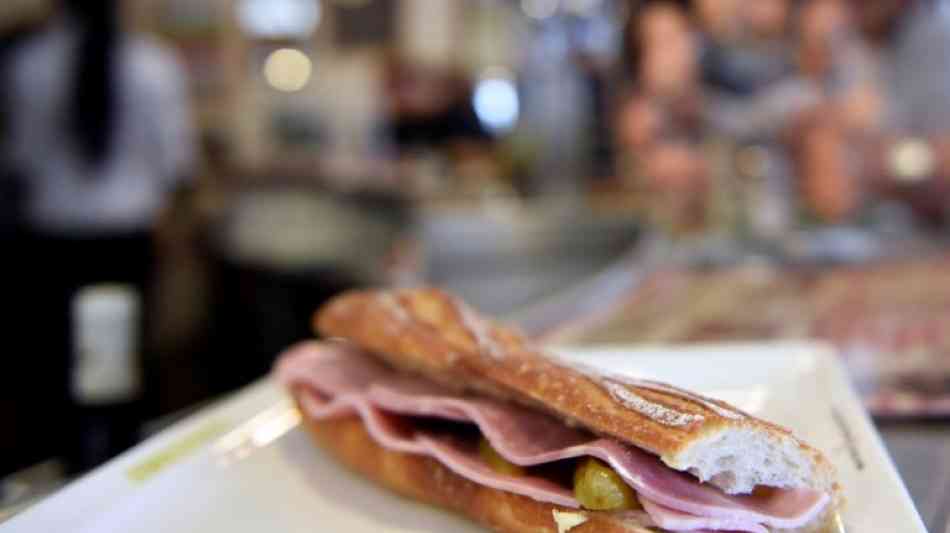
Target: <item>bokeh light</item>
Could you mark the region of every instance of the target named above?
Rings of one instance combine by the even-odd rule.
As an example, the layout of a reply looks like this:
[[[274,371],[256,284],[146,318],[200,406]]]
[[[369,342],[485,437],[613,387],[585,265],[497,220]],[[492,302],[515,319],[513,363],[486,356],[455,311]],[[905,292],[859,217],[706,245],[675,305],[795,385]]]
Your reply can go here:
[[[895,176],[899,181],[914,182],[926,179],[934,172],[936,164],[934,152],[923,139],[908,138],[896,144],[891,154],[891,162]]]
[[[297,37],[307,37],[313,34],[321,19],[321,5],[318,0],[242,0],[237,7],[238,21],[242,30],[251,36],[266,38]]]
[[[266,80],[271,87],[284,92],[295,92],[304,88],[312,76],[312,60],[300,50],[289,48],[283,48],[274,51],[266,59],[263,71]]]
[[[484,126],[493,131],[500,132],[510,130],[517,122],[520,110],[520,103],[516,87],[511,78],[497,71],[490,71],[476,85],[473,102],[476,114]]]

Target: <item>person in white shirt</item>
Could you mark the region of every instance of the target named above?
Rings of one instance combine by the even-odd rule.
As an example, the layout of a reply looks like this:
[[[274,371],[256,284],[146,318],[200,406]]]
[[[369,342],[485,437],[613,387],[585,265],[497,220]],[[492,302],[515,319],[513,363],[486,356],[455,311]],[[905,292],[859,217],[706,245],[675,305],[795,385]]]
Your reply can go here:
[[[183,72],[175,57],[149,38],[121,33],[108,19],[116,17],[115,0],[99,2],[67,1],[72,7],[67,14],[21,50],[13,60],[10,117],[12,157],[19,170],[29,175],[31,194],[25,210],[30,224],[42,232],[64,236],[88,236],[149,231],[168,194],[189,167],[193,149]]]
[[[171,193],[188,174],[193,148],[185,76],[175,57],[153,40],[121,31],[119,0],[63,0],[63,12],[47,28],[22,47],[11,60],[8,92],[9,119],[8,156],[25,185],[24,215],[29,244],[24,252],[34,281],[24,304],[24,326],[35,324],[34,369],[23,373],[26,385],[38,400],[34,439],[40,446],[63,443],[71,448],[47,450],[54,453],[76,454],[76,469],[91,466],[82,457],[92,445],[76,433],[64,434],[63,411],[75,403],[69,392],[70,370],[76,351],[71,334],[70,304],[80,288],[100,283],[121,283],[133,286],[143,298],[147,317],[149,279],[153,264],[153,227]],[[95,462],[106,458],[100,450],[91,452]],[[118,448],[132,443],[120,442]]]

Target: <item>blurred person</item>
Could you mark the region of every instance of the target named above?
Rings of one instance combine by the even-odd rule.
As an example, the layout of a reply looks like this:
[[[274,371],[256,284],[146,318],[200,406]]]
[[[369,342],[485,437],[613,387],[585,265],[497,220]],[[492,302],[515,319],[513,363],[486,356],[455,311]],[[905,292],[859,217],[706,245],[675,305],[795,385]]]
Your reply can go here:
[[[709,119],[714,129],[727,135],[751,142],[798,139],[801,125],[814,116],[826,115],[841,103],[848,103],[852,110],[863,108],[868,111],[873,103],[873,88],[869,74],[870,58],[866,50],[848,30],[846,10],[841,0],[807,0],[801,3],[794,20],[779,23],[788,14],[787,9],[772,8],[750,18],[758,20],[759,34],[783,37],[788,70],[750,94],[740,95],[710,87],[708,91],[713,102],[708,107]],[[787,36],[780,26],[795,28]]]
[[[15,173],[7,146],[10,142],[10,126],[9,121],[12,110],[8,98],[0,99],[0,240],[5,244],[7,239],[16,239],[19,235],[20,225],[22,221],[22,179]],[[0,25],[0,86],[7,87],[12,74],[10,67],[11,59],[15,52],[30,35],[32,28],[7,28]]]
[[[625,187],[645,195],[649,199],[647,209],[653,222],[673,231],[687,230],[698,228],[704,220],[708,193],[708,164],[698,146],[690,140],[676,137],[648,138],[657,132],[650,132],[659,125],[655,111],[645,101],[633,99],[623,112],[626,116],[619,119],[617,134],[621,157],[618,168]]]
[[[736,40],[740,32],[740,8],[748,4],[737,0],[693,0],[693,9],[700,28],[708,38],[716,42],[724,43]]]
[[[835,53],[836,45],[841,45],[849,21],[846,7],[842,0],[808,0],[800,7],[797,23],[798,28],[797,37],[796,64],[800,73],[811,79],[823,80],[832,76],[834,72],[836,54]]]
[[[761,1],[745,3],[740,13],[752,38],[759,40],[775,40],[784,38],[791,7],[788,0],[759,0]]]
[[[667,2],[657,2],[645,8],[640,15],[638,39],[641,52],[638,80],[643,91],[648,95],[670,101],[685,96],[696,88],[697,67],[696,46],[689,21],[684,11],[675,4]]]
[[[642,150],[654,140],[659,138],[662,118],[660,110],[657,105],[648,99],[641,96],[632,95],[621,108],[617,118],[616,133],[618,144],[629,150]]]
[[[859,108],[871,104],[872,92],[878,91],[879,83],[875,75],[874,59],[870,50],[854,31],[848,9],[843,0],[809,0],[803,4],[799,14],[797,27],[795,61],[799,78],[815,86],[830,103],[848,105],[855,99]],[[873,111],[868,106],[865,111]]]
[[[866,75],[848,91],[814,114],[802,137],[820,134],[820,130],[831,127],[843,128],[849,133],[838,137],[844,151],[862,162],[857,187],[833,187],[870,199],[873,192],[908,203],[925,221],[940,222],[945,221],[950,191],[950,155],[946,150],[950,143],[950,111],[945,104],[950,94],[950,56],[945,51],[950,48],[950,16],[945,2],[934,0],[882,0],[871,2],[848,0],[848,6],[864,43],[870,50],[872,59]],[[803,176],[805,192],[823,189],[807,182],[822,179],[853,180],[849,175],[808,175]],[[821,210],[822,197],[805,194],[813,208]],[[854,198],[839,204],[852,206],[851,215],[863,205]]]
[[[662,44],[652,46],[644,52],[640,72],[640,81],[643,91],[654,97],[669,101],[685,98],[690,96],[696,88],[696,72],[695,52],[692,42],[684,36],[678,36]]]
[[[713,33],[705,35],[702,56],[702,76],[704,83],[716,90],[740,96],[751,95],[789,74],[792,70],[787,37],[791,8],[789,0],[758,0],[741,4],[741,8],[734,7],[729,13],[736,29],[724,39]],[[697,10],[702,21],[703,6],[699,3]]]
[[[800,5],[794,25],[792,58],[797,72],[765,90],[759,101],[768,105],[757,113],[749,114],[752,123],[767,125],[772,137],[787,144],[796,160],[798,173],[803,177],[800,189],[805,198],[810,198],[811,211],[824,221],[837,221],[845,218],[857,206],[858,170],[845,146],[851,137],[860,134],[862,127],[871,127],[876,103],[875,87],[868,73],[870,57],[853,32],[849,31],[847,11],[841,0],[807,0]]]
[[[938,0],[879,0],[872,2],[849,0],[856,22],[865,41],[874,52],[877,59],[877,75],[885,95],[885,113],[886,127],[911,130],[924,135],[950,131],[950,109],[944,104],[950,93],[950,56],[946,52],[950,47],[950,12],[945,2]]]
[[[687,135],[697,127],[702,96],[698,92],[695,43],[692,36],[691,27],[683,9],[677,3],[660,1],[644,4],[629,20],[625,38],[625,58],[630,66],[632,79],[627,89],[621,92],[614,129],[616,141],[621,151],[643,152],[648,145],[670,138]]]
[[[25,220],[29,243],[25,251],[33,271],[28,296],[23,302],[22,327],[31,329],[33,341],[18,385],[28,404],[34,424],[29,434],[17,436],[25,456],[32,460],[65,454],[71,469],[81,470],[92,466],[135,442],[140,403],[129,397],[131,411],[123,421],[105,420],[102,427],[85,426],[77,406],[85,400],[70,392],[77,348],[71,329],[75,318],[70,310],[79,289],[101,283],[121,283],[135,288],[147,314],[149,281],[153,263],[153,228],[170,194],[187,174],[192,155],[191,135],[183,71],[172,55],[152,40],[122,31],[119,0],[63,0],[60,13],[47,29],[25,44],[13,58],[9,84],[11,159],[25,183]],[[140,333],[134,358],[142,357],[145,326],[132,328]],[[100,335],[119,334],[107,330]]]
[[[692,27],[684,9],[674,2],[657,1],[645,4],[636,16],[631,17],[631,27],[626,38],[626,55],[633,69],[633,90],[627,93],[634,99],[644,99],[661,114],[663,135],[685,135],[698,129],[702,110],[702,96],[698,76],[698,50]]]
[[[644,48],[658,47],[665,43],[680,41],[688,37],[691,30],[691,25],[685,12],[679,4],[671,1],[658,1],[647,3],[639,14],[637,23],[639,27],[637,37]]]
[[[621,180],[649,195],[651,216],[658,222],[674,230],[695,227],[704,212],[703,203],[706,196],[705,167],[697,142],[701,139],[705,127],[703,115],[704,99],[699,81],[697,42],[685,10],[674,2],[655,2],[646,4],[632,21],[633,27],[627,38],[628,55],[635,56],[632,62],[636,67],[634,86],[621,101],[616,117],[615,134],[621,161]]]
[[[706,208],[705,203],[708,191],[708,169],[703,154],[687,143],[677,142],[668,142],[651,147],[646,159],[645,174],[648,178],[647,189],[653,194],[654,204],[663,212],[659,214],[659,218],[669,218],[665,221],[676,229],[689,229],[699,227],[704,221]]]
[[[20,251],[23,247],[23,181],[12,166],[7,145],[9,141],[9,118],[11,111],[9,98],[0,98],[0,246],[6,252],[0,272],[0,290],[10,302],[21,302],[26,294],[23,280],[29,278],[30,269]],[[29,23],[0,21],[0,87],[9,87],[11,58],[25,41],[40,29],[35,20]],[[16,385],[20,378],[7,371],[4,379],[0,379],[0,418],[3,422],[8,435],[21,435],[30,424],[29,417],[19,408],[21,400],[18,396],[21,392]],[[11,439],[5,439],[0,445],[0,475],[22,466],[18,454],[22,447]],[[9,328],[5,329],[5,342],[9,349],[27,346],[33,339],[21,328]],[[20,320],[23,310],[16,305],[5,305],[0,312],[0,323],[10,325]]]
[[[849,159],[845,146],[845,129],[826,124],[811,131],[803,141],[800,170],[807,178],[804,183],[804,193],[811,201],[813,211],[821,220],[834,222],[844,219],[858,207],[860,199],[860,190],[854,164]]]
[[[622,45],[622,58],[625,69],[625,75],[630,79],[637,79],[641,76],[642,64],[645,53],[650,49],[661,45],[665,42],[678,42],[688,39],[693,30],[692,25],[681,2],[673,0],[647,0],[643,2],[635,3],[632,12],[628,14],[623,30]]]

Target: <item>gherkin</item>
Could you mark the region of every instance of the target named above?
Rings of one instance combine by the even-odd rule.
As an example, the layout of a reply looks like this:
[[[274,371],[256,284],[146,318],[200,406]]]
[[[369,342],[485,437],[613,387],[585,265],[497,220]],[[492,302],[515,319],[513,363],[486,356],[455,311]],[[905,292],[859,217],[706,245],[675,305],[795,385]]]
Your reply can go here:
[[[639,504],[634,491],[611,467],[596,459],[589,457],[579,463],[574,474],[574,493],[576,498],[585,509],[611,511],[639,508]]]
[[[523,467],[513,464],[500,455],[485,438],[481,438],[479,442],[479,455],[493,470],[499,473],[511,476],[523,476],[525,472]]]

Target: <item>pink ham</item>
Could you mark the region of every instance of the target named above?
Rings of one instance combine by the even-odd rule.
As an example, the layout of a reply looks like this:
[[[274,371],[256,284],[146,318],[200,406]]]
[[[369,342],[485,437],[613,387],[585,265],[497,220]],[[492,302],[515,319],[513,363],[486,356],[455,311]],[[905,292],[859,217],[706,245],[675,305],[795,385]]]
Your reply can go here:
[[[360,415],[370,435],[383,447],[396,451],[433,457],[461,476],[486,486],[569,507],[579,507],[570,491],[544,478],[529,476],[508,476],[495,472],[480,459],[476,448],[457,439],[426,435],[406,426],[404,418],[386,413],[375,407],[366,397],[348,393],[325,403],[313,394],[305,394],[302,398],[303,407],[311,417],[322,419],[354,413]]]
[[[406,417],[427,417],[474,423],[502,456],[516,464],[528,466],[584,456],[595,456],[610,464],[637,492],[654,522],[668,530],[696,531],[705,529],[764,532],[763,524],[778,528],[796,528],[814,519],[828,502],[828,495],[808,490],[779,490],[768,496],[731,496],[688,475],[666,467],[657,457],[610,439],[597,439],[543,414],[488,399],[464,397],[421,379],[400,375],[349,345],[310,342],[299,345],[281,357],[275,373],[286,386],[305,387],[310,393],[301,397],[307,414],[319,420],[358,412],[375,440],[388,449],[434,457],[461,476],[484,485],[565,506],[579,507],[570,491],[541,477],[502,475],[484,465],[470,445],[414,430]]]
[[[751,523],[741,520],[737,521],[727,518],[716,518],[695,516],[670,509],[655,503],[646,498],[640,497],[641,503],[651,518],[653,523],[658,527],[672,531],[683,532],[698,532],[712,530],[718,530],[737,531],[753,533],[768,533],[767,529],[760,524]]]

